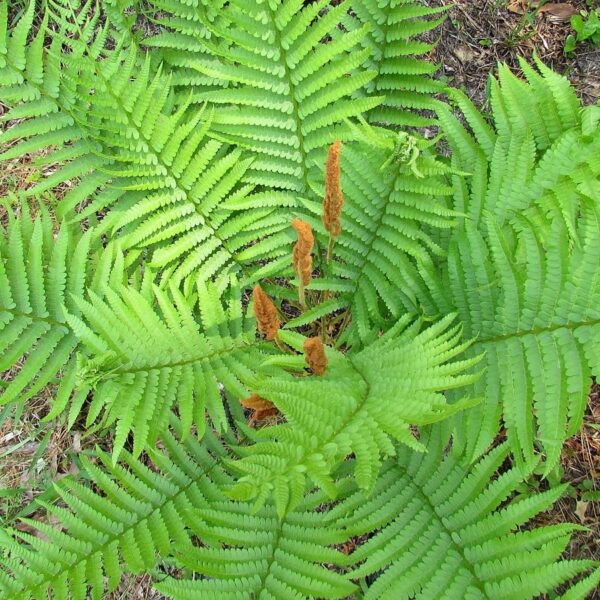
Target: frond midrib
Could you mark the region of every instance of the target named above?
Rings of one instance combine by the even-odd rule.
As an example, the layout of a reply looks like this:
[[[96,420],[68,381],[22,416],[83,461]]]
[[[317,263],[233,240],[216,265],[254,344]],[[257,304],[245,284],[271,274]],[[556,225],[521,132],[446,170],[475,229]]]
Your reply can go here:
[[[72,331],[68,324],[64,320],[63,322],[55,320],[50,317],[46,317],[42,316],[33,313],[27,313],[0,306],[0,313],[7,313],[12,315],[16,318],[26,318],[32,321],[38,321],[48,323],[52,327],[62,327],[67,331],[72,333]]]
[[[215,228],[210,223],[210,219],[200,209],[197,203],[192,200],[188,190],[181,186],[180,177],[176,176],[170,166],[165,163],[161,153],[157,151],[141,127],[138,127],[132,119],[130,114],[125,108],[119,96],[115,94],[104,76],[97,67],[96,61],[86,54],[87,58],[93,65],[96,75],[100,77],[104,84],[106,89],[117,104],[122,113],[126,117],[128,125],[137,131],[140,136],[152,150],[153,153],[159,163],[176,184],[177,189],[183,192],[187,203],[193,206],[195,212],[203,218],[208,226],[212,230],[211,235],[218,239],[222,247],[227,251],[230,259],[241,267],[243,266],[227,246],[225,242],[218,234]],[[28,83],[34,86],[40,95],[49,99],[64,113],[67,114],[84,134],[84,143],[89,144],[89,135],[85,128],[79,124],[79,118],[55,98],[49,95],[40,84],[36,83],[27,76],[27,70],[21,71],[6,57],[7,63],[17,72],[26,77]],[[298,118],[297,112],[295,109],[295,117]],[[79,26],[77,31],[81,32]],[[89,147],[90,152],[94,151]],[[289,76],[287,70],[285,74]],[[304,176],[306,180],[306,172]]]
[[[298,192],[303,193],[310,189],[308,181],[308,157],[304,145],[304,138],[302,132],[302,126],[301,119],[299,115],[299,107],[295,92],[295,87],[292,81],[291,75],[287,59],[287,54],[282,44],[281,37],[281,33],[277,27],[270,2],[266,2],[266,6],[271,24],[275,33],[275,40],[277,44],[284,69],[285,79],[289,89],[289,95],[293,109],[293,116],[296,128],[296,134],[299,144],[299,150],[302,161],[301,165],[302,171],[302,189]]]
[[[260,584],[257,593],[259,594],[266,589],[265,585],[271,571],[272,566],[276,562],[275,555],[279,547],[279,544],[282,536],[283,526],[285,522],[285,516],[284,519],[276,519],[277,524],[274,538],[273,539],[270,545],[272,550],[268,560],[268,564],[263,576],[260,577]]]
[[[581,327],[591,327],[600,324],[600,318],[586,321],[579,321],[536,328],[528,330],[521,330],[505,334],[501,334],[494,336],[475,338],[473,345],[488,345],[497,343],[514,338],[520,338],[528,336],[537,336],[546,333],[550,333],[565,329],[573,331]]]
[[[451,542],[453,548],[457,551],[461,558],[462,563],[472,575],[475,582],[475,586],[487,597],[488,597],[484,586],[475,573],[473,564],[467,559],[461,546],[456,543],[453,534],[454,532],[446,527],[442,517],[438,514],[437,507],[431,501],[429,497],[417,483],[413,481],[412,483],[423,500],[435,516],[438,522],[446,533]],[[406,474],[408,477],[408,473],[406,470]]]
[[[379,60],[374,62],[377,73],[375,80],[379,84],[379,77],[381,74],[381,68],[385,61],[385,50],[387,49],[388,41],[387,36],[389,25],[389,19],[391,8],[391,2],[386,2],[382,10],[385,16],[385,20],[382,28],[383,40],[381,44],[378,44],[378,48],[380,48],[381,52]],[[372,113],[367,115],[366,121],[371,122]],[[375,88],[377,92],[381,93],[378,87]]]
[[[385,216],[387,215],[387,210],[391,202],[391,196],[394,192],[396,183],[400,176],[400,171],[398,171],[395,176],[391,184],[390,191],[385,199],[374,229],[367,244],[366,243],[367,250],[362,255],[362,259],[359,265],[354,265],[359,271],[359,275],[354,279],[352,291],[345,292],[354,298],[358,289],[360,281],[366,277],[365,272],[365,266],[370,262],[369,259],[373,251],[373,246],[378,237],[379,230],[383,225]]]
[[[199,355],[184,360],[136,368],[120,368],[110,372],[112,373],[121,374],[135,373],[169,368],[173,369],[178,367],[201,362],[206,360],[210,361],[219,357],[238,352],[245,352],[265,344],[263,340],[257,339],[250,342],[242,338],[238,343],[226,348],[223,348],[208,354]]]

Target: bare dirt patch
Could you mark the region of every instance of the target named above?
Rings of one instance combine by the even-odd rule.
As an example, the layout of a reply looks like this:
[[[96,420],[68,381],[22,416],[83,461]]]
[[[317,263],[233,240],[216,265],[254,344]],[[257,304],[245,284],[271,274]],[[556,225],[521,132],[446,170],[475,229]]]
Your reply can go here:
[[[586,9],[585,0],[572,0],[561,4],[563,10],[545,11],[534,7],[534,2],[526,0],[428,0],[430,6],[449,6],[448,18],[437,33],[439,41],[434,57],[441,65],[441,74],[451,86],[463,88],[480,106],[485,106],[488,74],[495,72],[498,62],[504,62],[513,67],[518,67],[519,56],[531,60],[535,53],[549,66],[568,77],[576,88],[585,103],[593,103],[600,99],[600,49],[587,44],[578,45],[572,56],[564,53],[565,40],[572,31],[569,13]]]

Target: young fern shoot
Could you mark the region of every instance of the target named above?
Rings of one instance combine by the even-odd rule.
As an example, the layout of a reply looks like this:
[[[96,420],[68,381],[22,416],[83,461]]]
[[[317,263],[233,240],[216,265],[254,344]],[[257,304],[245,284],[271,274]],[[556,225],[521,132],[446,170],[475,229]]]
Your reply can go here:
[[[331,145],[329,149],[326,162],[325,179],[325,193],[323,203],[323,209],[322,218],[325,229],[329,232],[329,239],[326,260],[328,264],[331,262],[335,238],[341,233],[341,226],[340,219],[343,202],[343,196],[341,187],[340,174],[341,142],[338,140]]]
[[[312,273],[312,257],[311,253],[314,245],[314,237],[310,225],[302,220],[296,218],[292,221],[292,225],[297,232],[298,238],[293,250],[293,264],[298,280],[298,292],[300,305],[304,309],[306,308],[305,287],[310,284]]]
[[[260,333],[264,334],[268,341],[276,340],[278,331],[281,325],[276,308],[272,300],[264,291],[261,286],[257,284],[254,288],[253,293],[253,306],[254,312],[257,322],[257,328]]]

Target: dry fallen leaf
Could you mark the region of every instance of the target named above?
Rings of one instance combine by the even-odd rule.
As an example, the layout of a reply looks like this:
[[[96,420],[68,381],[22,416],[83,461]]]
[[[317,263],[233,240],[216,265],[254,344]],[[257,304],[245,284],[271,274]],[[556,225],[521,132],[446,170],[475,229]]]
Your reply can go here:
[[[477,55],[471,48],[465,45],[459,45],[455,47],[453,52],[457,59],[463,64],[469,63],[475,59]]]
[[[575,513],[579,519],[582,523],[585,521],[585,515],[589,502],[585,501],[578,501],[577,500]]]
[[[571,4],[562,2],[560,3],[547,3],[542,5],[537,11],[541,14],[546,14],[551,21],[556,22],[568,22],[573,15],[579,11]],[[540,3],[539,1],[529,2],[526,0],[511,0],[506,7],[508,11],[516,14],[523,15],[528,11],[532,11],[536,10]]]
[[[81,432],[77,431],[75,431],[73,435],[72,443],[72,447],[73,451],[77,454],[81,453]]]
[[[551,21],[559,23],[560,22],[568,22],[572,16],[578,13],[578,10],[570,4],[566,3],[546,3],[539,9],[539,13],[545,13]]]
[[[510,12],[521,15],[525,13],[527,5],[526,0],[511,0],[507,6],[507,10]]]

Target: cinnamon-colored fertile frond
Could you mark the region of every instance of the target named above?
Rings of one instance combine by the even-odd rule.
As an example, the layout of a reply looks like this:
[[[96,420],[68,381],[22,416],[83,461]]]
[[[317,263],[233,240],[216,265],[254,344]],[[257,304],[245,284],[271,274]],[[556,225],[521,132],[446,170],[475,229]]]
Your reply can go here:
[[[304,341],[304,350],[306,362],[315,375],[322,375],[325,373],[327,366],[327,360],[323,343],[319,337],[312,337]]]
[[[334,237],[338,236],[341,230],[340,217],[342,209],[343,199],[340,177],[340,165],[341,145],[341,141],[336,141],[330,146],[326,160],[325,183],[325,194],[323,202],[323,211],[322,218],[325,228]]]
[[[259,332],[265,334],[267,340],[271,340],[275,339],[281,324],[277,314],[277,310],[272,301],[259,285],[255,285],[253,292],[254,311],[257,321],[257,327]]]
[[[274,406],[272,402],[263,398],[256,393],[252,393],[249,397],[244,399],[240,400],[240,402],[244,408],[261,411],[272,408]]]
[[[314,244],[314,237],[310,225],[302,220],[296,218],[292,220],[292,225],[297,233],[298,239],[293,249],[293,266],[303,286],[307,286],[310,282],[312,271],[312,258],[311,254]]]
[[[253,393],[248,398],[240,400],[242,406],[253,411],[250,422],[260,421],[266,417],[276,415],[278,411],[274,404],[255,393]]]

